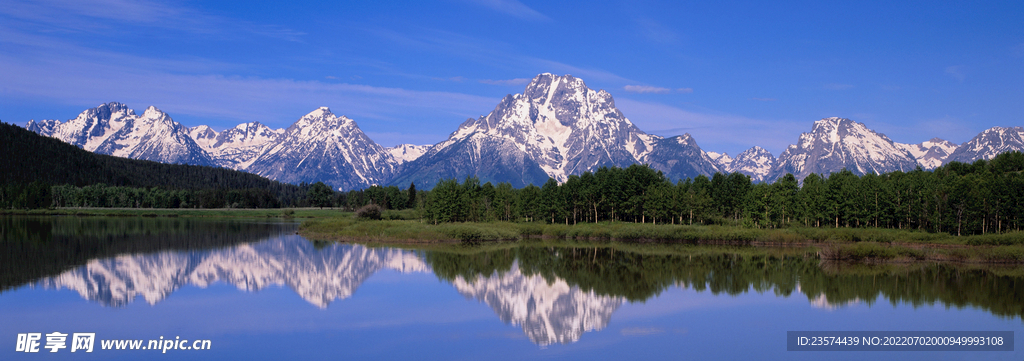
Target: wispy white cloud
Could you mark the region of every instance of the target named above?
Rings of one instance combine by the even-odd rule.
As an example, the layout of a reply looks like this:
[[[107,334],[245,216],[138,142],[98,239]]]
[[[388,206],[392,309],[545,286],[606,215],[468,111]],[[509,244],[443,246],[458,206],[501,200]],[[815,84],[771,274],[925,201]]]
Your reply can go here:
[[[949,76],[963,83],[966,77],[963,70],[962,66],[956,65],[958,66],[950,66],[946,67],[944,73]]]
[[[405,33],[383,28],[372,28],[368,32],[394,44],[415,49],[447,54],[471,60],[491,67],[511,69],[517,72],[549,72],[561,75],[568,74],[590,81],[617,84],[626,84],[637,82],[602,69],[572,65],[556,61],[523,55],[516,51],[514,46],[507,43],[442,30],[419,28],[412,32]]]
[[[835,83],[831,83],[823,85],[823,88],[827,90],[845,90],[849,89],[854,88],[854,85],[849,84]]]
[[[466,1],[509,15],[525,20],[542,21],[548,21],[550,18],[539,12],[529,7],[517,0],[466,0]]]
[[[671,89],[667,88],[650,86],[640,85],[627,85],[623,87],[625,91],[637,93],[655,93],[662,94],[671,92]]]
[[[678,37],[674,31],[659,22],[647,17],[637,17],[634,20],[638,27],[642,36],[656,43],[675,43]]]
[[[645,336],[663,333],[665,330],[661,328],[653,327],[628,327],[620,329],[620,334],[624,336]]]
[[[176,31],[185,33],[228,38],[257,35],[299,42],[304,33],[284,27],[267,24],[258,24],[246,21],[211,15],[197,10],[164,2],[158,2],[142,0],[81,0],[71,1],[43,0],[37,1],[9,0],[0,9],[0,14],[20,22],[44,25],[51,31],[106,33],[114,31],[124,31],[125,25]]]
[[[101,57],[61,59],[31,58],[0,52],[0,85],[0,95],[25,99],[45,99],[59,104],[87,106],[113,101],[142,106],[154,105],[170,113],[180,120],[181,115],[224,120],[226,126],[256,120],[272,126],[286,126],[303,114],[322,105],[356,119],[365,130],[368,122],[402,123],[405,129],[415,129],[419,124],[409,124],[410,114],[418,114],[418,118],[450,119],[454,126],[466,118],[478,116],[495,105],[499,99],[452,92],[422,91],[344,83],[199,74],[183,74],[162,70],[171,66],[152,59],[140,62],[150,66],[138,67],[134,64],[138,57],[108,55]]]
[[[528,78],[516,78],[514,79],[501,80],[497,80],[485,79],[479,80],[480,83],[492,85],[524,85],[529,83],[532,80]]]
[[[460,83],[468,79],[462,76],[455,76],[453,77],[449,77],[445,78],[439,77],[433,77],[432,79],[436,80],[445,81],[460,82]]]
[[[669,88],[641,85],[627,85],[622,88],[626,91],[636,93],[648,93],[665,94],[673,92],[673,90]],[[678,88],[674,90],[674,91],[680,93],[687,93],[685,94],[693,93],[693,88]]]

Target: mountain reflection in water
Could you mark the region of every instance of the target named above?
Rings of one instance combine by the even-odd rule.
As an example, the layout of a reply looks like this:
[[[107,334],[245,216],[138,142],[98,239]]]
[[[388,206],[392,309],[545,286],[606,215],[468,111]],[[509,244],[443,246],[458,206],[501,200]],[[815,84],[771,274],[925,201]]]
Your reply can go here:
[[[18,251],[31,256],[18,261],[27,271],[4,267],[3,279],[8,282],[19,280],[46,288],[74,290],[86,299],[111,307],[125,306],[140,296],[153,306],[184,285],[205,287],[219,280],[251,292],[270,286],[287,286],[312,305],[325,309],[332,301],[350,298],[361,284],[380,270],[392,270],[403,273],[430,272],[467,298],[488,304],[503,322],[518,326],[535,344],[574,343],[586,332],[606,329],[614,312],[626,302],[646,301],[673,286],[731,296],[749,292],[772,293],[783,298],[802,293],[812,307],[831,309],[852,303],[871,304],[885,298],[894,305],[906,303],[916,306],[935,303],[958,307],[976,307],[1002,317],[1021,318],[1024,313],[1022,272],[1018,269],[931,264],[877,265],[822,263],[808,250],[693,246],[681,245],[579,244],[523,241],[516,243],[446,246],[425,250],[368,247],[360,245],[312,242],[293,234],[295,224],[235,224],[223,221],[218,225],[168,219],[166,224],[133,225],[104,220],[113,232],[107,236],[85,224],[73,227],[61,222],[91,222],[87,220],[14,221],[2,219],[5,234],[0,251],[13,260]],[[69,247],[85,250],[88,259],[66,258]],[[63,265],[61,259],[70,259],[78,264]],[[159,231],[138,231],[152,225]],[[14,229],[27,224],[33,231]]]

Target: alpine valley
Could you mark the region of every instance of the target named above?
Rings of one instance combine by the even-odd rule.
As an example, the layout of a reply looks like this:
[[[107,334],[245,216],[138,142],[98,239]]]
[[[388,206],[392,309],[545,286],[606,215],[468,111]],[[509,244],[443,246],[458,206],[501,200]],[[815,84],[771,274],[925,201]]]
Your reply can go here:
[[[703,151],[689,133],[668,138],[643,132],[616,108],[611,93],[592,90],[579,78],[544,73],[535,77],[521,94],[506,95],[490,113],[477,119],[468,119],[445,140],[435,145],[400,145],[386,149],[369,138],[354,121],[323,106],[303,116],[286,129],[273,129],[255,121],[218,132],[204,125],[187,128],[156,107],[148,107],[141,116],[123,104],[113,102],[93,108],[66,122],[55,120],[28,121],[26,128],[39,134],[52,137],[96,153],[161,162],[224,167],[249,172],[280,181],[293,183],[322,181],[340,190],[359,189],[374,185],[416,186],[427,190],[443,179],[477,176],[481,182],[508,182],[518,188],[530,184],[541,185],[550,178],[562,183],[570,177],[606,166],[628,167],[633,164],[647,164],[674,180],[703,175],[737,172],[750,176],[754,182],[771,182],[791,172],[800,180],[812,173],[827,174],[847,169],[858,175],[934,168],[951,161],[968,162],[991,158],[1002,152],[1024,150],[1024,127],[992,127],[960,146],[937,138],[918,144],[900,144],[860,123],[845,118],[821,118],[778,157],[756,145],[732,158],[729,154]]]

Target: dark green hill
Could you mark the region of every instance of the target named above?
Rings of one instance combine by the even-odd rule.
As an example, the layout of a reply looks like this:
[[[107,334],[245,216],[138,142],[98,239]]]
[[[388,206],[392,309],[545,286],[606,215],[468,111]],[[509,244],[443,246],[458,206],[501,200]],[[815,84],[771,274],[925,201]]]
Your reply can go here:
[[[71,185],[79,187],[98,184],[139,188],[157,188],[171,190],[251,190],[256,189],[269,192],[284,205],[293,204],[305,195],[305,190],[299,186],[275,181],[252,174],[229,169],[203,166],[165,164],[157,162],[122,158],[92,153],[56,139],[42,136],[14,125],[0,122],[0,186],[4,186],[6,197],[12,197],[12,190],[20,192],[33,187],[39,189],[53,185]],[[0,205],[9,206],[12,200],[0,198]]]

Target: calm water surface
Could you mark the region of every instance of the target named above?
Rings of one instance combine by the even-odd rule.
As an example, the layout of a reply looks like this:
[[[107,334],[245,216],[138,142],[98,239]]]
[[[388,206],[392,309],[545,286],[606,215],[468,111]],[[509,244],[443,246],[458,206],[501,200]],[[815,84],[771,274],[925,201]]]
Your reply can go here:
[[[372,248],[359,245],[312,242],[295,234],[296,222],[150,218],[0,217],[0,359],[280,359],[284,358],[517,360],[522,359],[809,359],[1024,360],[1024,269],[1008,267],[949,266],[932,264],[875,266],[823,263],[805,256],[806,251],[661,245],[645,246],[537,242],[448,246],[431,249]],[[1015,331],[1015,352],[786,352],[786,330],[895,331]],[[95,332],[94,353],[61,351],[30,354],[14,352],[18,333]],[[100,350],[102,339],[160,339],[211,340],[211,350]]]

